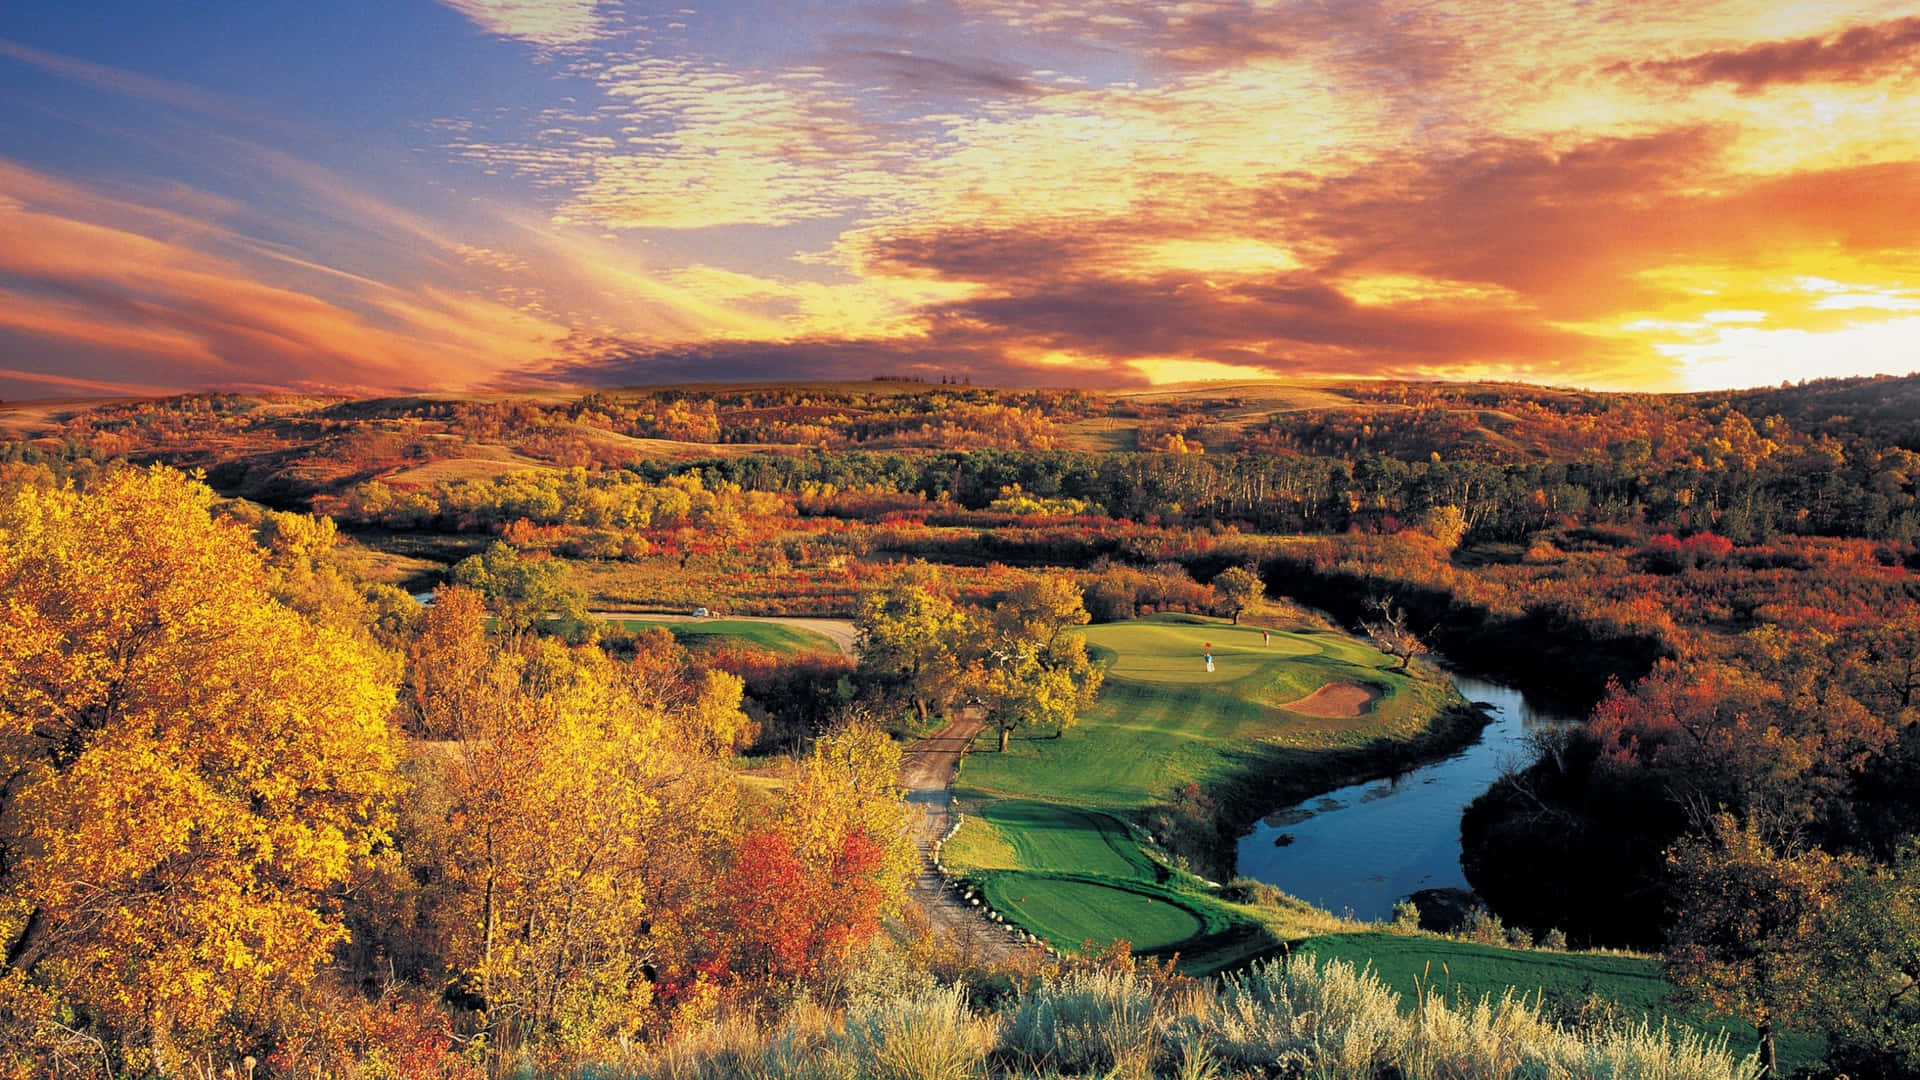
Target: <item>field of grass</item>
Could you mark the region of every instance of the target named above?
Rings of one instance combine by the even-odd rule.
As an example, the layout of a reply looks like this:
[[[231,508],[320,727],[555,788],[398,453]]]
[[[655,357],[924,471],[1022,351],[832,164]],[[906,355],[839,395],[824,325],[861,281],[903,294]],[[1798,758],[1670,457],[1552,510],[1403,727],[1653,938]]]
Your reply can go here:
[[[1487,995],[1497,999],[1510,989],[1517,994],[1540,995],[1542,1000],[1576,1003],[1590,995],[1620,1004],[1630,1020],[1647,1019],[1656,1024],[1669,1017],[1711,1034],[1726,1033],[1731,1048],[1742,1054],[1752,1051],[1758,1039],[1751,1025],[1676,1011],[1667,1001],[1674,988],[1661,977],[1656,960],[1640,956],[1510,949],[1428,936],[1367,932],[1323,936],[1299,942],[1295,950],[1368,968],[1410,1005],[1418,988],[1427,987],[1471,1001]],[[1818,1061],[1824,1050],[1820,1039],[1791,1032],[1780,1032],[1775,1041],[1784,1072]]]
[[[687,621],[623,620],[626,629],[638,631],[654,628],[665,628],[672,632],[679,643],[690,647],[708,643],[740,643],[778,653],[789,654],[809,652],[838,653],[834,642],[817,632],[803,628],[751,620],[696,619]]]
[[[977,881],[994,908],[1056,947],[1072,949],[1124,938],[1145,954],[1180,953],[1189,969],[1215,969],[1276,945],[1280,934],[1299,927],[1273,924],[1272,912],[1224,902],[1207,883],[1172,866],[1135,820],[1171,800],[1176,789],[1191,781],[1210,791],[1230,790],[1276,762],[1298,774],[1293,780],[1311,787],[1332,758],[1348,769],[1369,744],[1418,736],[1451,700],[1450,686],[1438,678],[1402,675],[1377,651],[1338,632],[1315,628],[1276,631],[1264,642],[1260,628],[1193,616],[1168,615],[1086,629],[1089,645],[1108,670],[1101,698],[1074,729],[1058,737],[1047,731],[1018,733],[1004,756],[988,731],[965,761],[955,792],[978,809],[944,850],[947,865]],[[1356,717],[1315,717],[1284,707],[1335,681],[1367,686],[1380,696]],[[1205,673],[1202,658],[1211,647],[1216,671]]]
[[[1394,662],[1363,643],[1332,630],[1273,631],[1270,644],[1262,645],[1261,629],[1198,616],[1166,615],[1086,628],[1090,650],[1107,665],[1107,680],[1098,703],[1063,737],[1048,731],[1017,732],[1006,755],[994,753],[992,732],[986,733],[964,764],[956,793],[970,799],[1030,798],[1048,803],[1126,812],[1161,805],[1176,787],[1190,781],[1215,791],[1277,755],[1294,768],[1309,767],[1316,752],[1353,749],[1380,740],[1417,736],[1452,698],[1444,680],[1412,678],[1391,670]],[[1375,688],[1383,696],[1358,717],[1325,719],[1291,712],[1282,707],[1333,681]],[[1202,658],[1211,643],[1216,672],[1205,673]]]

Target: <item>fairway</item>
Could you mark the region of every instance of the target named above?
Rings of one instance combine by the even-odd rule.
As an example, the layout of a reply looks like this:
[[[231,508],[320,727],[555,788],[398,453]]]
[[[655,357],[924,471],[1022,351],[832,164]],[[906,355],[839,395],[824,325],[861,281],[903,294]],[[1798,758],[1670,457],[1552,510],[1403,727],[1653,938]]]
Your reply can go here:
[[[1020,731],[1001,755],[989,730],[965,759],[955,792],[978,807],[944,850],[947,863],[980,885],[996,909],[1044,940],[1067,949],[1124,938],[1140,952],[1204,952],[1219,962],[1222,941],[1250,951],[1275,943],[1247,910],[1221,902],[1200,879],[1172,867],[1134,820],[1173,801],[1176,790],[1189,783],[1215,791],[1278,763],[1312,777],[1318,761],[1374,743],[1419,735],[1452,699],[1448,683],[1392,671],[1393,662],[1365,644],[1331,630],[1271,631],[1193,616],[1166,615],[1085,629],[1090,650],[1107,670],[1101,697],[1070,732]],[[1367,704],[1354,716],[1317,716],[1285,708],[1330,685],[1358,688]],[[1216,670],[1207,673],[1203,658],[1211,651]]]
[[[1192,780],[1205,788],[1244,768],[1264,748],[1306,751],[1355,748],[1377,739],[1410,737],[1426,730],[1432,716],[1452,699],[1444,681],[1415,679],[1391,670],[1393,662],[1370,647],[1336,632],[1271,632],[1271,645],[1263,645],[1260,628],[1189,616],[1162,616],[1091,627],[1084,632],[1094,655],[1108,667],[1101,698],[1073,730],[1058,738],[1053,731],[1017,732],[1007,754],[996,753],[987,735],[964,763],[957,793],[974,799],[1021,798],[1124,812],[1163,805],[1176,787]],[[1319,717],[1283,708],[1337,681],[1377,690],[1381,697],[1358,717]],[[1205,673],[1203,656],[1211,643],[1217,671]]]
[[[747,619],[698,619],[685,621],[621,620],[628,630],[641,631],[652,628],[667,628],[681,645],[694,646],[709,643],[721,644],[736,643],[787,654],[810,652],[837,654],[838,647],[823,635],[803,628]]]
[[[973,870],[1015,870],[1089,874],[1110,879],[1156,882],[1166,880],[1170,871],[1146,855],[1132,827],[1110,815],[1027,801],[1001,801],[985,806],[977,815],[976,831],[990,831],[1000,844],[991,854],[984,850],[968,859]]]

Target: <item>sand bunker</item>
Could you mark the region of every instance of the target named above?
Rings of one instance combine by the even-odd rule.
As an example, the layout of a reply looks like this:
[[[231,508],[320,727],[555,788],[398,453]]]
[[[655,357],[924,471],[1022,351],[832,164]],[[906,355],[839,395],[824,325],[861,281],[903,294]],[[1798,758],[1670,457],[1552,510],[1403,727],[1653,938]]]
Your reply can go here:
[[[1280,705],[1284,709],[1305,715],[1328,718],[1350,718],[1360,716],[1382,695],[1378,689],[1345,682],[1328,683],[1305,697]]]

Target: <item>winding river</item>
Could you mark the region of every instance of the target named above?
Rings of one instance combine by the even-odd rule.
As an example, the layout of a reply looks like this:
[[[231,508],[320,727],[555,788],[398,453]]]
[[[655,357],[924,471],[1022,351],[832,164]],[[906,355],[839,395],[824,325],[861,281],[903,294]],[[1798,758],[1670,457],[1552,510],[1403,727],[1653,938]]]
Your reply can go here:
[[[1453,681],[1467,700],[1489,703],[1492,719],[1477,742],[1452,755],[1391,778],[1347,786],[1270,814],[1238,843],[1238,873],[1269,883],[1332,912],[1368,920],[1387,920],[1396,901],[1421,889],[1468,888],[1461,867],[1459,826],[1464,809],[1509,767],[1525,766],[1534,756],[1526,733],[1533,728],[1570,722],[1571,718],[1535,708],[1518,689],[1455,674]]]

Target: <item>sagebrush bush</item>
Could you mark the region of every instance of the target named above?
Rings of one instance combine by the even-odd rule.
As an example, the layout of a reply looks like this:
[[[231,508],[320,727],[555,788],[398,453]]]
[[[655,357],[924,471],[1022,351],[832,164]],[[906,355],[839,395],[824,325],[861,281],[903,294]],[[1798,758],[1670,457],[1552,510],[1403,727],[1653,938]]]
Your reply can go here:
[[[859,1075],[870,1080],[965,1080],[980,1073],[990,1039],[988,1026],[973,1016],[960,987],[925,990],[908,999],[891,1001],[868,1000],[848,1012],[843,1048],[859,1067]]]
[[[1414,933],[1420,929],[1421,913],[1418,907],[1410,900],[1403,899],[1395,902],[1392,909],[1391,928],[1397,933]]]
[[[1148,980],[1132,973],[1099,970],[1071,972],[1056,980],[1040,983],[1018,1000],[1002,1022],[999,1044],[1002,1058],[1030,1068],[1075,1072],[1114,1071],[1126,1075],[1149,1075],[1157,1047],[1158,1007]]]

